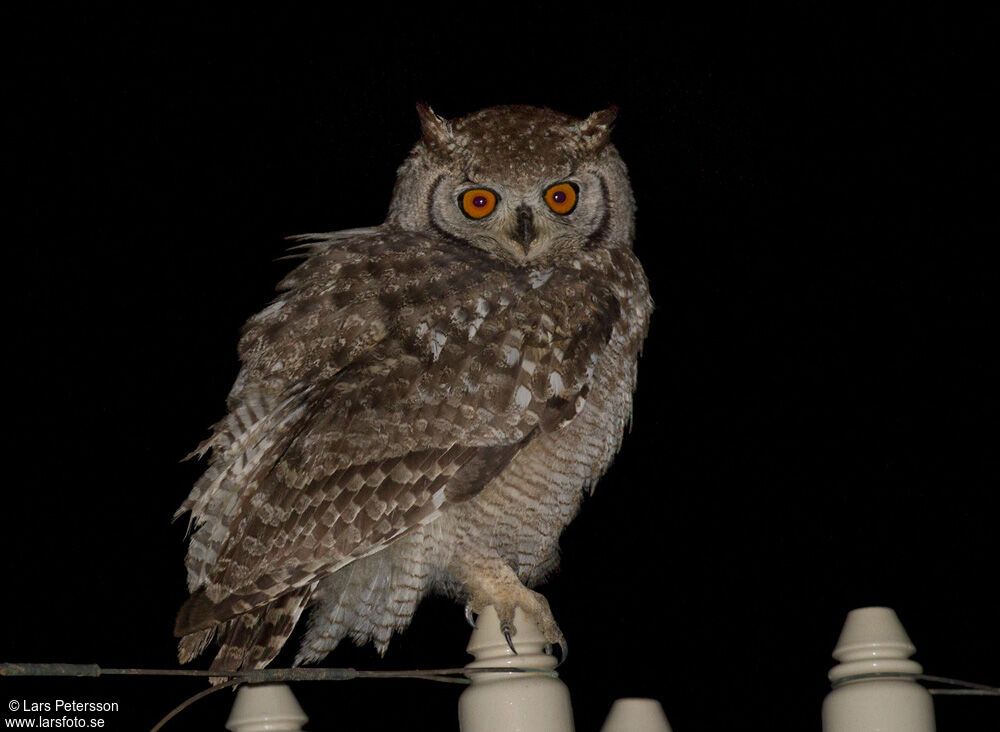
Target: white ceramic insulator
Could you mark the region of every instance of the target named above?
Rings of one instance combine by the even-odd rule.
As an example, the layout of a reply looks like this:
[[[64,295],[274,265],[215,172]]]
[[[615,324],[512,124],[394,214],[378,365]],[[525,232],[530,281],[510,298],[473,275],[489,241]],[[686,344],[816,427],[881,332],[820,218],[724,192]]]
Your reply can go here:
[[[308,719],[289,687],[284,684],[260,684],[256,685],[245,685],[240,688],[226,724],[226,729],[232,732],[300,732]]]
[[[461,732],[573,732],[574,726],[569,691],[565,684],[552,673],[489,672],[467,674],[472,682],[459,699],[459,722]],[[556,658],[544,652],[546,640],[535,624],[518,609],[514,617],[515,633],[512,638],[517,654],[511,651],[503,635],[495,609],[490,605],[478,617],[466,650],[475,657],[465,668],[526,668],[549,672],[556,666]]]
[[[922,673],[922,666],[908,658],[916,651],[894,611],[884,607],[870,607],[851,610],[832,656],[840,663],[829,671],[829,678],[834,687],[824,700],[822,710],[823,732],[936,732],[932,698],[928,691],[916,681],[916,676]]]
[[[608,716],[602,727],[600,732],[672,732],[666,716],[659,701],[654,699],[638,698],[625,698],[614,701]]]

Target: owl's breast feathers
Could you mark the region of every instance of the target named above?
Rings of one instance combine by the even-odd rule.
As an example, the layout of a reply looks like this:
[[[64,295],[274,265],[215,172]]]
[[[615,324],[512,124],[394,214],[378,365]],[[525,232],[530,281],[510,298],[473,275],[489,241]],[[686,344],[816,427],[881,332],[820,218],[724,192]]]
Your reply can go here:
[[[211,451],[210,465],[178,512],[191,511],[194,528],[187,559],[188,581],[193,594],[178,616],[177,635],[199,632],[313,583],[355,559],[378,551],[412,527],[433,521],[443,510],[476,494],[537,434],[560,430],[583,409],[596,364],[612,338],[623,339],[634,356],[645,337],[651,305],[644,273],[629,249],[593,248],[543,270],[515,269],[461,245],[385,227],[310,238],[304,246],[307,259],[282,282],[277,300],[247,323],[239,345],[243,367],[229,398],[230,412],[198,452]]]

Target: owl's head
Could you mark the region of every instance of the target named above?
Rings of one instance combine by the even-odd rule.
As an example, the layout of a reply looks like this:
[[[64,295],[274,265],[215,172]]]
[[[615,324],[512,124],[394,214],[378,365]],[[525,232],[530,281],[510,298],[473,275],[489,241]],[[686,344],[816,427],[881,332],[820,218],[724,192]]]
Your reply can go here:
[[[612,107],[580,120],[546,109],[524,106],[505,106],[486,109],[459,119],[446,120],[421,103],[418,107],[423,136],[401,168],[386,222],[408,229],[458,240],[516,266],[536,266],[586,247],[607,244],[630,246],[633,230],[634,203],[624,163],[608,139],[617,111]]]

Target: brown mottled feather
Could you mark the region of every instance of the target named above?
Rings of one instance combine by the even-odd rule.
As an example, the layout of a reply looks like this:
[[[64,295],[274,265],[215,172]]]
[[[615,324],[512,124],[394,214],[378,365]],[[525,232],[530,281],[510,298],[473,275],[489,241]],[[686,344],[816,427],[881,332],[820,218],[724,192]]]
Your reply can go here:
[[[545,290],[532,290],[524,272],[485,270],[476,266],[483,255],[449,243],[433,242],[434,248],[451,248],[447,274],[452,301],[472,303],[472,313],[456,319],[436,300],[430,300],[420,278],[439,280],[440,270],[409,268],[407,307],[394,313],[372,304],[377,292],[385,291],[366,279],[356,280],[358,309],[323,307],[332,295],[314,283],[348,261],[359,271],[378,271],[378,267],[361,268],[357,238],[317,242],[317,253],[283,283],[296,288],[284,308],[265,311],[250,322],[240,348],[251,375],[242,383],[275,385],[275,361],[282,361],[282,373],[300,379],[288,391],[266,395],[247,386],[231,395],[231,405],[255,404],[251,419],[278,421],[286,414],[295,414],[281,428],[248,440],[254,424],[234,426],[232,417],[220,424],[210,446],[223,448],[183,508],[196,508],[233,454],[232,445],[252,445],[263,453],[229,498],[236,505],[209,567],[196,561],[188,567],[204,586],[178,620],[177,633],[183,636],[270,602],[278,595],[309,583],[387,543],[437,510],[432,499],[481,449],[487,452],[475,463],[480,474],[496,446],[511,448],[526,438],[535,424],[550,430],[576,412],[575,399],[584,389],[591,358],[609,338],[609,323],[617,314],[617,302],[608,292],[597,298],[585,294],[579,271],[570,274],[582,307],[558,311],[559,322],[543,312],[561,307],[545,301]],[[362,236],[374,258],[427,249],[433,243],[418,235],[390,230]],[[518,349],[520,358],[505,371],[494,367],[503,358],[494,336],[505,333],[507,346]],[[343,323],[364,312],[367,329],[362,339],[342,339]],[[486,484],[481,478],[444,495],[458,501]],[[195,532],[195,541],[220,534],[218,524],[208,521]],[[555,394],[548,377],[557,372],[566,388]],[[534,374],[525,371],[525,359],[534,359]],[[474,309],[479,302],[489,310],[481,317]],[[483,320],[470,338],[471,321]],[[564,348],[562,360],[556,357],[553,346]],[[294,319],[284,317],[286,307],[296,312]],[[446,338],[438,351],[437,332]],[[306,378],[322,387],[301,385]],[[331,362],[342,366],[330,375]],[[492,381],[480,377],[488,369]]]

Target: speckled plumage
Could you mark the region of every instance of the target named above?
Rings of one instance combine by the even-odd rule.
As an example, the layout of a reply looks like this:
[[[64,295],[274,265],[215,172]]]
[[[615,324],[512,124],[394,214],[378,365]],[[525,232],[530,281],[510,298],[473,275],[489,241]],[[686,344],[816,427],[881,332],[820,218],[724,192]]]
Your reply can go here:
[[[631,251],[634,203],[624,166],[608,139],[613,111],[599,112],[582,121],[532,107],[495,107],[449,123],[420,106],[423,137],[401,168],[386,223],[378,227],[304,237],[299,251],[305,259],[279,286],[280,296],[246,325],[239,346],[243,367],[228,398],[229,413],[198,451],[211,454],[208,468],[178,512],[190,511],[194,528],[186,561],[191,595],[177,617],[181,661],[191,660],[215,637],[222,646],[211,668],[222,671],[264,666],[278,653],[307,606],[312,610],[297,662],[320,660],[346,636],[384,651],[393,632],[407,627],[421,598],[433,590],[452,594],[477,612],[490,603],[508,620],[520,605],[555,643],[563,638],[542,596],[527,589],[545,577],[557,564],[559,534],[577,512],[584,489],[600,478],[618,448],[632,408],[637,359],[652,307],[643,270]],[[480,187],[496,192],[496,210],[478,221],[461,213],[461,191]],[[542,201],[548,187],[568,180],[579,195],[573,212],[558,215]]]

